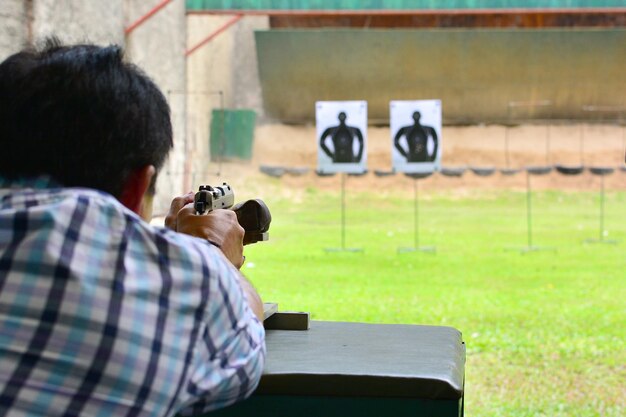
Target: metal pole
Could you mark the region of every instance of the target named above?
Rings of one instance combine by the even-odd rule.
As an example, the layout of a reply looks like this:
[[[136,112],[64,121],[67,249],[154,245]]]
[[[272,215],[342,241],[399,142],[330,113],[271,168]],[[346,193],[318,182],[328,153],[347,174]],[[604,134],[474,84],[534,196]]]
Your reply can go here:
[[[419,217],[418,212],[419,214],[418,205],[418,180],[414,178],[414,240],[415,250],[419,249],[419,222],[418,224]]]
[[[412,16],[467,15],[471,16],[492,15],[509,15],[513,13],[519,15],[545,14],[550,15],[564,14],[564,13],[576,15],[587,14],[621,14],[625,12],[626,8],[622,7],[600,7],[578,8],[569,7],[555,8],[544,8],[523,9],[519,8],[506,8],[456,9],[444,9],[440,10],[424,9],[399,10],[395,9],[349,10],[328,9],[324,10],[295,10],[247,9],[237,10],[237,13],[253,16],[293,16],[304,17],[337,16],[392,16],[396,15],[403,16]],[[201,15],[205,14],[214,15],[233,14],[233,9],[208,9],[187,9],[186,15]]]
[[[221,33],[244,17],[244,14],[238,14],[226,22],[219,28],[203,40],[185,52],[185,56],[187,57],[194,53],[197,50],[203,46],[211,41]]]
[[[157,5],[153,8],[147,13],[133,23],[128,27],[124,31],[126,36],[130,34],[134,30],[148,20],[155,14],[173,0],[163,0]]]
[[[532,208],[531,203],[531,194],[530,175],[528,171],[527,172],[527,201],[527,230],[528,248],[530,249],[532,246],[532,225],[531,212]]]
[[[345,180],[346,174],[342,172],[342,195],[341,199],[342,203],[342,219],[341,240],[341,247],[343,251],[345,248]]]

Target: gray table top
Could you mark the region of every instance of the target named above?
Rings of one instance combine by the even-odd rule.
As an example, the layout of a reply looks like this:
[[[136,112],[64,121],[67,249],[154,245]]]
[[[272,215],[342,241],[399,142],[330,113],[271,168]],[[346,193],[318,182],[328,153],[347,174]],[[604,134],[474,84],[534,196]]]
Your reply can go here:
[[[256,394],[295,395],[393,397],[436,399],[460,399],[463,395],[465,355],[465,348],[459,331],[450,327],[407,325],[391,325],[312,321],[310,331],[267,330],[267,357],[265,370]]]

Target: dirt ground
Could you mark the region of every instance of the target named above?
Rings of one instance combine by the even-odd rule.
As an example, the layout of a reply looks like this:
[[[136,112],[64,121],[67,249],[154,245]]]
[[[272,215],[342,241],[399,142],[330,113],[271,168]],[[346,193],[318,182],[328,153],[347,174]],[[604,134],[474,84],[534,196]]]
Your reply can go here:
[[[614,173],[605,177],[606,189],[626,190],[626,173],[623,169],[626,139],[626,127],[614,125],[584,124],[564,125],[529,125],[512,127],[492,126],[444,127],[442,134],[442,166],[447,167],[487,167],[506,168],[505,143],[508,134],[510,168],[522,168],[528,166],[558,165],[577,166],[605,166],[617,168]],[[223,165],[223,177],[238,177],[234,182],[242,184],[259,181],[260,166],[275,166],[291,168],[308,168],[310,172],[299,176],[287,174],[278,179],[282,186],[293,189],[311,187],[323,189],[338,189],[342,176],[320,177],[315,174],[317,163],[317,146],[314,126],[295,126],[276,124],[257,126],[255,133],[253,159],[250,163],[227,163]],[[359,177],[351,176],[347,179],[350,189],[360,190],[410,187],[413,180],[401,174],[381,178],[373,173],[377,170],[391,171],[391,139],[388,127],[369,127],[367,133],[367,174]],[[488,177],[481,177],[468,170],[460,177],[446,177],[438,173],[420,181],[420,188],[426,190],[517,189],[526,189],[526,176],[524,171],[516,175],[506,176],[498,172]],[[597,190],[600,184],[600,178],[585,171],[582,175],[568,176],[554,171],[548,175],[531,177],[532,189]]]
[[[442,166],[447,167],[485,167],[506,168],[505,143],[508,134],[510,168],[551,165],[615,167],[615,173],[604,177],[606,190],[626,190],[626,173],[624,162],[626,150],[626,127],[613,124],[572,124],[553,125],[526,125],[507,128],[501,125],[493,125],[458,127],[443,127],[441,142],[442,150]],[[218,184],[225,181],[235,188],[238,202],[250,198],[266,198],[268,188],[292,199],[300,199],[307,188],[335,191],[341,188],[341,174],[321,178],[314,173],[317,167],[317,146],[315,125],[301,126],[277,124],[265,124],[256,127],[254,141],[253,160],[245,162],[224,162],[196,161],[205,169],[189,172],[189,189],[180,189],[181,194],[202,184]],[[349,191],[412,194],[414,180],[401,174],[383,177],[375,175],[376,170],[389,172],[391,168],[391,140],[389,128],[369,126],[367,133],[367,174],[362,176],[347,176],[346,186]],[[468,170],[460,177],[448,177],[438,174],[419,180],[420,190],[425,192],[423,196],[440,192],[460,197],[471,196],[484,197],[482,190],[507,189],[521,191],[526,190],[526,175],[524,171],[512,176],[506,176],[499,172],[487,177],[481,177]],[[530,177],[532,190],[599,191],[602,179],[586,170],[581,175],[567,176],[553,170],[550,174]],[[289,168],[307,168],[308,172],[303,175],[286,174],[279,178],[272,178],[260,172],[260,166],[275,166]],[[164,205],[155,207],[155,215],[162,216],[169,210],[170,195],[164,199]]]
[[[447,167],[483,167],[506,168],[505,137],[509,138],[509,168],[550,165],[583,166],[606,166],[615,168],[615,173],[604,177],[606,190],[626,190],[626,173],[623,169],[626,139],[626,127],[594,124],[572,124],[568,125],[531,125],[514,127],[492,126],[444,127],[442,134],[442,166]],[[321,178],[314,173],[317,167],[317,148],[315,127],[274,124],[267,124],[256,127],[252,162],[223,162],[220,167],[216,162],[206,162],[206,172],[193,172],[192,184],[215,184],[226,181],[235,188],[238,199],[256,198],[267,194],[268,188],[290,198],[299,199],[308,188],[333,191],[341,188],[341,174]],[[349,191],[412,194],[414,180],[402,174],[383,177],[375,175],[376,170],[391,171],[391,139],[388,127],[369,127],[367,133],[367,174],[362,176],[347,176],[346,186]],[[472,196],[479,197],[484,196],[483,190],[508,189],[522,191],[526,189],[526,171],[510,176],[505,176],[499,172],[487,177],[481,177],[468,170],[460,177],[447,177],[437,173],[418,182],[424,197],[439,192],[460,197]],[[549,175],[530,177],[532,190],[599,191],[602,179],[586,170],[581,175],[567,176],[553,170]],[[290,168],[309,168],[305,175],[285,174],[279,178],[273,178],[260,172],[261,165]]]

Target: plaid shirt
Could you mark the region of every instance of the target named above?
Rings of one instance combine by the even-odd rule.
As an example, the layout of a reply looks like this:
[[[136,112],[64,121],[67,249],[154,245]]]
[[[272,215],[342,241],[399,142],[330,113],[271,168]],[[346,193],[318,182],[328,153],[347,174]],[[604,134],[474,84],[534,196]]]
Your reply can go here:
[[[0,179],[0,415],[27,416],[169,416],[178,412],[188,415],[209,411],[243,399],[254,390],[262,374],[265,352],[263,327],[251,311],[238,281],[238,272],[215,247],[202,240],[151,226],[124,207],[110,195],[93,190],[74,188],[57,188],[45,179],[8,183]]]

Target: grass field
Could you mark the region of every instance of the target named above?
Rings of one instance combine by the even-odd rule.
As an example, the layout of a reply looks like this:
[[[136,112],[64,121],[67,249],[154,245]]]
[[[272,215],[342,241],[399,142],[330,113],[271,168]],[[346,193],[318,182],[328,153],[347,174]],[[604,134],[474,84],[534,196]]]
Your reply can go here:
[[[363,248],[364,253],[327,253],[323,249],[341,246],[340,194],[310,188],[292,198],[264,196],[273,213],[271,241],[247,248],[244,272],[258,288],[265,301],[279,302],[280,309],[310,311],[314,320],[425,324],[453,326],[462,331],[467,347],[466,382],[466,416],[626,416],[626,192],[608,192],[606,200],[606,238],[620,240],[618,245],[582,243],[587,238],[599,237],[599,201],[597,193],[538,192],[533,195],[534,244],[553,248],[524,254],[512,249],[526,246],[526,196],[523,192],[491,191],[462,196],[429,193],[420,199],[420,243],[437,246],[437,253],[397,253],[397,247],[413,245],[413,194],[410,188],[403,197],[372,193],[346,195],[346,246]]]

